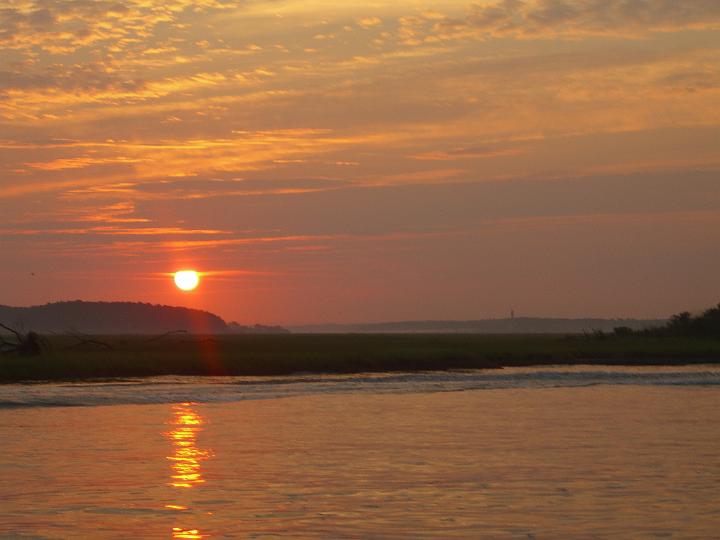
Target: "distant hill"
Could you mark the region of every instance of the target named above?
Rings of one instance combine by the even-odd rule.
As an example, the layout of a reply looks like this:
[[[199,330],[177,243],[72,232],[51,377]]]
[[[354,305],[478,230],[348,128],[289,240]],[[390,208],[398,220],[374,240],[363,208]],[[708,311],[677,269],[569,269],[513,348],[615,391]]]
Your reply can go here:
[[[607,332],[622,326],[637,330],[663,325],[668,321],[664,319],[611,319],[589,318],[582,319],[517,317],[516,318],[455,321],[413,321],[355,324],[333,324],[294,326],[289,328],[294,332],[301,333],[469,333],[492,334],[578,334],[600,330]]]
[[[129,302],[98,302],[70,301],[45,304],[41,306],[19,307],[0,306],[0,322],[12,327],[44,333],[53,332],[61,333],[73,331],[89,334],[158,334],[181,330],[196,334],[249,333],[287,333],[285,328],[256,325],[252,326],[243,326],[233,322],[228,324],[220,317],[210,312],[187,308]]]

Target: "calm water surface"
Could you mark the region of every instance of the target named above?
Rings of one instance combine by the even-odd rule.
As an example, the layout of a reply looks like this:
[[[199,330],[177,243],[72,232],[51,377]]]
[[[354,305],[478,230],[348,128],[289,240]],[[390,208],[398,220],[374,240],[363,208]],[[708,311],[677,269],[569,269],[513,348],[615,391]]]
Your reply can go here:
[[[686,368],[556,368],[417,374],[211,379],[158,379],[80,384],[0,385],[0,538],[514,538],[717,538],[720,530],[720,372],[713,366]]]

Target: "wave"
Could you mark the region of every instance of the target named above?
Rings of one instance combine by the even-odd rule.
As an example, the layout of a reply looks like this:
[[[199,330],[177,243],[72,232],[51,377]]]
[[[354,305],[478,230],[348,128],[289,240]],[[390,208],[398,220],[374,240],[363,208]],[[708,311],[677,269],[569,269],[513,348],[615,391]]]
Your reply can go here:
[[[617,367],[603,369],[580,367],[507,368],[500,371],[474,370],[410,373],[370,373],[346,375],[300,375],[269,377],[183,377],[174,376],[139,379],[106,379],[89,382],[41,383],[0,385],[0,409],[12,409],[34,407],[66,407],[161,404],[182,402],[219,403],[263,399],[276,399],[309,395],[365,393],[388,394],[450,392],[513,389],[545,389],[610,385],[675,386],[690,386],[707,387],[720,386],[720,369],[713,366],[689,366],[681,368],[646,367],[642,368]]]

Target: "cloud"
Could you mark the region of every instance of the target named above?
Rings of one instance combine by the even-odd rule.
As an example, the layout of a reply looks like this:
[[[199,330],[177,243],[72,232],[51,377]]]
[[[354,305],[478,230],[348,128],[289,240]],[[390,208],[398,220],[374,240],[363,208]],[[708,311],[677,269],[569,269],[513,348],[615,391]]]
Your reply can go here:
[[[308,193],[339,188],[347,183],[338,180],[322,179],[294,179],[286,180],[233,178],[226,175],[220,175],[216,178],[204,178],[200,177],[179,179],[170,179],[154,182],[141,183],[136,186],[134,195],[139,199],[149,200],[154,199],[164,200],[175,199],[200,199],[218,197],[255,196]]]
[[[67,54],[99,41],[114,42],[115,48],[121,48],[138,42],[152,34],[152,30],[158,25],[177,26],[182,18],[233,10],[242,9],[248,2],[227,2],[220,0],[171,0],[164,2],[148,2],[141,0],[130,0],[122,2],[113,0],[8,0],[8,7],[0,10],[0,45],[9,48],[20,48],[35,46],[49,53]]]
[[[432,151],[420,153],[410,156],[413,159],[419,160],[440,161],[446,161],[462,159],[477,159],[504,156],[523,154],[523,149],[508,147],[505,148],[493,145],[486,146],[458,148],[446,151]]]
[[[76,217],[70,216],[65,219],[70,222],[89,222],[108,223],[131,224],[149,223],[151,219],[135,216],[135,203],[125,201],[103,206],[96,209],[92,208],[75,209]]]
[[[88,93],[113,91],[119,93],[126,93],[139,91],[143,87],[143,82],[120,77],[112,72],[109,66],[99,62],[88,62],[69,66],[51,65],[31,73],[23,69],[13,71],[7,70],[0,71],[0,92],[40,90],[45,92],[50,89],[59,91]]]
[[[372,16],[367,17],[363,17],[357,20],[357,24],[363,28],[368,29],[382,24],[382,20],[378,17]]]
[[[496,37],[541,38],[563,36],[609,35],[633,35],[662,31],[675,31],[694,28],[720,28],[720,2],[714,0],[501,0],[490,4],[474,4],[467,19],[468,25],[478,31]]]
[[[43,162],[25,163],[26,166],[35,169],[46,171],[53,171],[69,169],[77,169],[84,168],[96,165],[136,163],[141,160],[118,156],[120,157],[106,158],[78,157],[74,158],[58,159],[47,162]]]

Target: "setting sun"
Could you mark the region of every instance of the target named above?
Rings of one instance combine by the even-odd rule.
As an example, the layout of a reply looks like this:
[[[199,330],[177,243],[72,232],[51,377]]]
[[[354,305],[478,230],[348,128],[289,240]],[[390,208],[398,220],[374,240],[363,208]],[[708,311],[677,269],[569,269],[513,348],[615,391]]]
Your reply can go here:
[[[196,271],[192,270],[183,270],[175,273],[174,276],[174,282],[178,288],[184,291],[192,291],[198,286],[199,282],[199,275]]]

